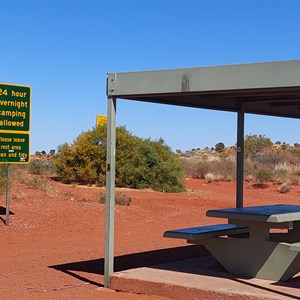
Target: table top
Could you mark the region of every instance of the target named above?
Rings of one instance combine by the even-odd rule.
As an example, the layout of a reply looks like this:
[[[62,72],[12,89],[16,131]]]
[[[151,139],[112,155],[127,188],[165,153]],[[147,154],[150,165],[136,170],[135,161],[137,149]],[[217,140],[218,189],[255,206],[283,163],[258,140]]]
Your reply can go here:
[[[300,221],[300,205],[296,205],[278,204],[279,205],[254,206],[238,208],[218,209],[208,210],[206,214],[207,216],[214,217],[226,218],[261,222],[269,222],[278,223],[294,221]]]

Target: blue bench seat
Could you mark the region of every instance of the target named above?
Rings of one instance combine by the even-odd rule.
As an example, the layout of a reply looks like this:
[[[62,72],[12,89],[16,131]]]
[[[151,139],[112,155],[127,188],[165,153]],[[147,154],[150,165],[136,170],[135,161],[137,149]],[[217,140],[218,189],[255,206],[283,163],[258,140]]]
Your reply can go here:
[[[184,239],[192,241],[193,240],[197,240],[216,237],[220,236],[237,234],[248,233],[249,231],[248,227],[244,226],[240,226],[233,224],[218,224],[216,225],[212,225],[196,227],[181,229],[165,231],[163,237]]]

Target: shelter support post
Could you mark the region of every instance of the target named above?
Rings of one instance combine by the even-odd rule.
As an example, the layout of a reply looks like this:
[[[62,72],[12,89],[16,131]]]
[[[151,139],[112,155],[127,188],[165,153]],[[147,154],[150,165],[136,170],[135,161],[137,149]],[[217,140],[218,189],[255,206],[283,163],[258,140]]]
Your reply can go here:
[[[243,207],[243,186],[244,164],[244,107],[242,103],[241,108],[238,112],[237,129],[237,154],[236,175],[236,207]]]
[[[114,264],[114,221],[115,199],[115,164],[116,142],[116,98],[112,97],[108,97],[107,101],[108,107],[107,134],[107,153],[106,176],[106,204],[105,237],[105,251],[104,274],[104,286],[109,288],[110,284],[110,276],[113,272]]]

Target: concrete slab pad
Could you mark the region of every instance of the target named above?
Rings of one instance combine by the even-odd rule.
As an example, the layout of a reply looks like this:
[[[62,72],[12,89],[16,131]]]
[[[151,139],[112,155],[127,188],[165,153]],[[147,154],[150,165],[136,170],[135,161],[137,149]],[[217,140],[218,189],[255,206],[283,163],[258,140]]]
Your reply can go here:
[[[251,278],[239,278],[231,275],[211,256],[200,257],[200,258],[184,260],[147,267],[143,267],[114,273],[111,277],[111,288],[118,291],[131,292],[141,294],[161,296],[179,300],[186,299],[190,300],[199,299],[204,300],[214,299],[231,300],[252,299],[267,300],[300,299],[300,272],[287,282],[276,282]]]

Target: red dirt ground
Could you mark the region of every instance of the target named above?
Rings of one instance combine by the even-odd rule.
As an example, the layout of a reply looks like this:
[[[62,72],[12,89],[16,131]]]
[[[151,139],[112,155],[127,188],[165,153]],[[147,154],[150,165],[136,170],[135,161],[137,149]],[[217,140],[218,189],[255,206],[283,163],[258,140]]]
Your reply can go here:
[[[52,196],[45,196],[41,190],[31,188],[23,184],[13,183],[12,192],[10,226],[4,226],[5,212],[5,196],[0,196],[0,218],[0,245],[1,249],[0,264],[1,271],[0,276],[0,299],[120,299],[131,300],[167,299],[160,297],[130,294],[113,291],[103,288],[103,267],[104,247],[105,205],[98,202],[100,192],[104,193],[104,188],[73,187],[52,181],[56,194]],[[235,207],[235,184],[230,182],[217,182],[206,184],[203,180],[186,179],[187,193],[169,194],[144,190],[118,189],[123,193],[131,197],[132,201],[131,206],[116,206],[115,256],[135,260],[136,256],[124,256],[139,253],[187,245],[184,241],[162,238],[164,230],[221,222],[221,220],[206,217],[205,212],[210,208]],[[244,206],[281,203],[300,204],[300,187],[294,186],[288,194],[282,194],[277,191],[278,185],[271,184],[266,189],[254,189],[250,183],[245,183]]]

